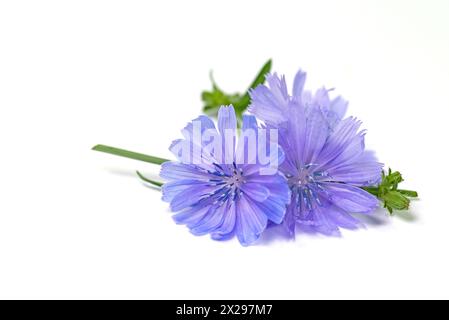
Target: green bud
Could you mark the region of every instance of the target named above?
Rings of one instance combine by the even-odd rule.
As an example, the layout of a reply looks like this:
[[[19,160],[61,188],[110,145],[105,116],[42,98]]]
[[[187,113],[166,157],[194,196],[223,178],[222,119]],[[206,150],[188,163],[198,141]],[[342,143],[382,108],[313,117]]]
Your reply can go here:
[[[394,210],[407,210],[409,207],[410,201],[407,197],[417,197],[418,193],[415,191],[398,189],[398,185],[404,180],[400,172],[397,171],[393,172],[390,168],[387,173],[382,171],[382,179],[379,185],[375,186],[363,187],[364,190],[370,193],[375,196],[380,200],[384,202],[384,207],[392,214]]]
[[[405,210],[409,208],[409,206],[410,200],[399,192],[397,191],[390,191],[383,195],[383,199],[385,203],[385,206],[393,209],[400,210]]]

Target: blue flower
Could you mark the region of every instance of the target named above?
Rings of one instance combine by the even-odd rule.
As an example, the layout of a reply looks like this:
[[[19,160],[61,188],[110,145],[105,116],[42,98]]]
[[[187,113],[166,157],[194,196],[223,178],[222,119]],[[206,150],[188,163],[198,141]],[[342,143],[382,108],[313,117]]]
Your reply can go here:
[[[262,129],[258,128],[255,116],[243,115],[241,138],[236,138],[237,123],[234,107],[220,107],[218,118],[218,132],[211,118],[201,116],[189,123],[183,131],[184,139],[175,140],[170,149],[179,160],[167,162],[162,165],[160,176],[168,181],[162,186],[163,200],[169,202],[171,210],[176,213],[173,217],[176,223],[185,224],[194,235],[210,234],[214,240],[224,240],[237,236],[241,244],[245,246],[254,243],[265,229],[269,221],[279,224],[283,221],[287,205],[290,199],[290,193],[286,178],[276,170],[270,172],[271,163],[266,163],[254,156],[254,150],[259,150],[267,144],[258,140],[249,142],[247,133],[253,132],[257,135]],[[218,139],[222,146],[213,145],[205,136]],[[281,161],[283,156],[278,146],[274,145],[278,154],[276,161]]]
[[[250,92],[252,102],[248,110],[265,122],[268,127],[279,129],[279,144],[285,152],[285,160],[280,167],[281,172],[287,177],[291,193],[291,200],[283,223],[293,237],[296,226],[305,231],[318,232],[329,235],[339,235],[339,227],[354,229],[361,223],[348,213],[370,213],[378,206],[378,199],[359,187],[377,184],[381,178],[382,164],[377,161],[374,153],[365,150],[364,141],[365,131],[360,131],[361,122],[352,117],[343,118],[347,108],[347,102],[340,97],[330,99],[328,90],[322,88],[313,95],[309,92],[303,90],[306,77],[305,73],[299,71],[295,78],[291,95],[288,93],[284,77],[279,78],[276,74],[266,76],[268,85],[261,85]]]

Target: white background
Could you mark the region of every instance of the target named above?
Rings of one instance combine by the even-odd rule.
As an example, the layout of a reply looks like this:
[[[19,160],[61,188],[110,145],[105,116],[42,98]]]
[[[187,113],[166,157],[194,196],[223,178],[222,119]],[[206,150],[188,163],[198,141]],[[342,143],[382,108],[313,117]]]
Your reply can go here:
[[[449,235],[447,131],[449,127],[449,0],[440,1],[225,1],[1,1],[0,11],[0,298],[416,298],[449,298]],[[208,72],[213,67],[218,83],[228,91],[244,90],[264,62],[271,57],[276,71],[286,74],[289,84],[299,66],[309,72],[307,87],[331,86],[350,101],[349,113],[360,118],[368,130],[367,143],[387,165],[400,170],[407,179],[403,186],[420,191],[420,201],[413,202],[411,211],[388,218],[382,209],[366,221],[367,229],[343,232],[343,238],[301,235],[294,241],[286,241],[270,231],[257,246],[242,248],[237,241],[215,242],[206,237],[196,237],[171,220],[168,205],[160,200],[160,192],[142,185],[133,173],[135,168],[156,177],[158,167],[91,151],[93,145],[101,143],[170,158],[167,148],[172,140],[180,137],[180,128],[201,112],[200,91],[210,88]]]

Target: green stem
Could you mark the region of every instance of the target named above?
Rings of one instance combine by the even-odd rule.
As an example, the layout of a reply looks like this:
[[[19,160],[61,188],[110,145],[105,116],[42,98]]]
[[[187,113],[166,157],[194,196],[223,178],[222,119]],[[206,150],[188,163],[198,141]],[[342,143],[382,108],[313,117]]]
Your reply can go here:
[[[157,157],[147,155],[122,149],[117,148],[100,144],[93,147],[92,150],[103,152],[123,157],[155,164],[160,165],[165,162],[169,161],[169,160]]]
[[[164,184],[163,183],[149,179],[145,177],[138,171],[136,171],[136,173],[140,179],[155,186],[160,187]]]

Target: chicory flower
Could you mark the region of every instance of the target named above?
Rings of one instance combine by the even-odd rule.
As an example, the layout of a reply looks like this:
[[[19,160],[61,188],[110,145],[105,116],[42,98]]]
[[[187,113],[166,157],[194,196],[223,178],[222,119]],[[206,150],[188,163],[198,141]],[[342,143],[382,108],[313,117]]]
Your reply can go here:
[[[347,108],[347,102],[340,97],[330,99],[328,90],[322,88],[313,95],[309,92],[303,90],[306,77],[305,73],[299,71],[295,78],[291,96],[288,92],[284,76],[280,78],[275,74],[267,75],[268,86],[260,85],[250,92],[252,100],[249,111],[265,122],[268,128],[277,128],[279,132],[279,144],[285,152],[285,160],[280,167],[280,171],[287,177],[291,193],[291,200],[283,223],[293,237],[296,226],[303,230],[318,232],[328,235],[338,235],[340,227],[354,229],[361,223],[349,213],[371,213],[378,205],[377,198],[360,187],[378,184],[381,178],[382,164],[378,162],[373,152],[365,150],[364,139],[365,131],[360,131],[361,122],[352,117],[343,118]]]
[[[283,153],[276,144],[269,147],[275,156],[275,161],[264,161],[258,156],[261,150],[266,151],[269,141],[257,140],[250,141],[251,136],[263,136],[254,116],[244,115],[242,121],[242,128],[240,138],[236,138],[237,122],[233,106],[222,106],[218,113],[218,132],[213,121],[208,116],[201,116],[189,123],[183,131],[184,139],[174,141],[170,149],[179,160],[162,163],[160,176],[168,181],[162,185],[163,200],[169,202],[171,210],[177,213],[172,217],[177,223],[186,225],[194,235],[210,234],[214,240],[223,240],[231,238],[236,235],[241,244],[246,246],[255,242],[266,228],[270,221],[278,225],[283,221],[287,205],[290,200],[290,193],[286,178],[273,165],[282,161]],[[210,143],[213,137],[218,144]]]

